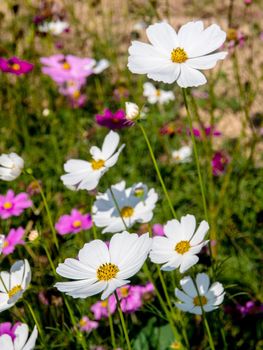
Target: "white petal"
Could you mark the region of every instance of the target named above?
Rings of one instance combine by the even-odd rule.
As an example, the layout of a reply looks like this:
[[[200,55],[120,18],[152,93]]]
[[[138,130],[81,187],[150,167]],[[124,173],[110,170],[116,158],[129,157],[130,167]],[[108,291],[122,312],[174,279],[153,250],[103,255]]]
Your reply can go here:
[[[191,245],[196,245],[202,242],[206,234],[209,229],[209,226],[207,222],[203,220],[200,224],[198,228],[190,242]]]
[[[60,263],[56,270],[56,271],[60,276],[68,278],[77,280],[81,279],[94,278],[96,275],[96,270],[90,267],[75,259],[73,259],[67,258],[64,263]]]
[[[195,306],[194,308],[189,311],[194,314],[201,315],[202,314],[202,310],[200,306]]]
[[[177,80],[178,85],[181,87],[185,88],[189,87],[198,86],[205,84],[207,81],[205,77],[202,73],[197,70],[190,67],[185,63],[182,63],[181,66],[181,72],[178,79]]]
[[[214,68],[218,60],[222,60],[226,57],[228,53],[226,52],[219,52],[217,53],[211,54],[209,55],[192,58],[187,60],[187,65],[195,69],[201,69],[201,70],[205,69],[209,69]]]
[[[203,30],[204,26],[202,21],[197,21],[195,22],[189,22],[184,25],[179,29],[178,34],[179,45],[178,46],[185,49],[188,55],[191,51],[191,47],[195,44],[197,39],[199,39],[200,35]]]
[[[92,146],[90,149],[90,154],[91,154],[93,159],[97,160],[101,160],[104,159],[102,151],[96,146]]]
[[[114,155],[109,158],[105,163],[105,166],[109,168],[110,167],[114,166],[116,163],[121,152],[125,146],[125,144],[123,144]]]
[[[87,161],[82,160],[78,159],[69,159],[64,165],[64,170],[67,172],[74,172],[81,171],[87,169],[87,170],[90,169],[90,163]]]
[[[146,33],[148,38],[152,45],[153,45],[163,52],[165,55],[166,53],[169,55],[173,49],[178,47],[178,38],[176,33],[174,29],[168,24],[164,22],[160,23],[158,23],[151,25],[146,29]]]
[[[207,292],[210,284],[210,280],[208,275],[205,273],[198,273],[196,279],[196,281],[200,295],[205,295]]]
[[[196,220],[194,216],[189,214],[186,214],[188,215],[182,217],[181,220],[181,225],[183,226],[184,238],[185,240],[189,241],[193,235],[193,234],[195,230],[196,224]]]
[[[217,306],[211,305],[204,305],[203,308],[205,312],[210,312],[218,308]]]
[[[172,63],[167,63],[167,65],[162,66],[155,70],[147,74],[147,77],[156,81],[160,81],[165,83],[169,83],[170,84],[175,82],[176,80],[177,82],[178,76],[180,79],[181,71],[181,65],[171,62]]]
[[[107,160],[107,159],[111,157],[115,151],[118,145],[120,139],[119,134],[113,131],[110,131],[106,136],[103,143],[102,149],[103,159]]]
[[[94,240],[89,243],[86,243],[82,249],[79,252],[78,256],[80,261],[84,264],[92,268],[96,269],[101,265],[105,263],[110,262],[110,257],[108,248],[105,242],[104,242],[100,240]]]
[[[177,268],[178,268],[181,263],[183,258],[182,255],[175,253],[173,258],[169,260],[166,264],[161,267],[161,270],[166,271],[171,271]]]
[[[27,340],[29,332],[27,324],[23,323],[16,328],[15,333],[16,337],[14,341],[14,348],[17,349],[23,349],[23,347],[25,344]]]
[[[36,326],[35,325],[32,333],[23,349],[24,350],[33,350],[35,346],[36,340],[38,335],[38,331]]]
[[[102,281],[97,282],[95,283],[89,284],[88,280],[81,280],[83,281],[65,282],[59,282],[55,284],[55,286],[59,291],[64,292],[68,295],[72,296],[74,298],[86,298],[88,297],[99,293],[106,288],[107,284],[106,282]]]
[[[192,306],[193,304],[193,299],[183,292],[177,288],[175,290],[175,294],[177,298],[181,300],[181,301],[186,303]]]
[[[186,254],[183,255],[183,260],[179,270],[181,272],[179,273],[184,273],[186,271],[191,267],[197,263],[199,259],[196,255]]]
[[[4,334],[0,336],[0,349],[7,350],[14,350],[12,338],[7,334]]]
[[[176,307],[181,310],[185,312],[189,312],[193,307],[192,305],[184,303],[175,303]]]
[[[102,294],[101,299],[104,300],[109,296],[118,288],[130,282],[127,280],[125,280],[113,279],[108,282],[108,285],[104,292]]]
[[[193,298],[196,296],[197,296],[197,291],[192,279],[190,276],[185,276],[180,282],[180,284],[184,292]]]
[[[181,224],[178,220],[174,219],[169,221],[164,226],[164,232],[166,236],[174,240],[174,242],[178,242],[182,240],[183,240],[184,236],[183,226]]]

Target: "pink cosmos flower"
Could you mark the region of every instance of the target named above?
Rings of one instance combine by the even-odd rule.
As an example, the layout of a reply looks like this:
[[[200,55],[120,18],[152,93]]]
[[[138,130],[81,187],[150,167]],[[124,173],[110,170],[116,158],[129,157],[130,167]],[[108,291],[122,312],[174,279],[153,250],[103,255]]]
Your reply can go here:
[[[0,323],[0,336],[4,335],[5,334],[9,335],[12,338],[13,342],[16,337],[15,332],[15,331],[17,327],[22,323],[18,322],[16,323],[12,326],[13,325],[9,322],[2,322],[4,323]]]
[[[228,164],[230,160],[228,156],[224,153],[220,151],[219,151],[214,154],[214,155],[211,162],[213,170],[213,175],[215,176],[219,176],[223,174],[225,172],[227,164]]]
[[[92,227],[92,219],[90,214],[86,214],[82,215],[77,209],[72,209],[71,214],[69,215],[65,215],[61,216],[55,226],[56,229],[60,235],[65,235],[70,233],[75,234],[81,231],[89,229]]]
[[[156,223],[158,224],[154,224],[152,228],[153,236],[164,236],[164,232],[163,225]]]
[[[112,295],[106,300],[97,302],[91,306],[91,311],[93,312],[95,320],[100,320],[101,318],[108,317],[109,313],[112,314],[115,312],[117,304],[116,299],[114,295]]]
[[[215,128],[210,126],[208,127],[204,127],[204,131],[205,135],[209,137],[210,136],[221,136],[221,132],[217,130],[213,129]],[[203,138],[202,137],[202,131],[196,128],[193,128],[193,132],[195,137],[199,139]],[[190,131],[188,128],[187,131],[188,135],[190,135]]]
[[[84,106],[86,102],[87,99],[85,95],[80,93],[80,91],[75,91],[74,94],[68,96],[68,99],[70,104],[72,108],[80,108]]]
[[[3,72],[19,75],[25,74],[29,72],[33,69],[34,65],[26,61],[24,61],[16,57],[13,57],[9,59],[1,58],[0,56],[0,70],[4,71]]]
[[[96,61],[90,58],[81,58],[76,56],[70,55],[66,55],[58,54],[48,57],[42,57],[40,60],[43,65],[46,65],[42,69],[43,73],[48,75],[56,82],[60,84],[67,81],[76,80],[83,80],[87,77],[93,73],[93,68],[96,63]]]
[[[6,237],[4,242],[2,252],[5,255],[7,255],[14,252],[16,245],[21,244],[23,245],[25,243],[22,239],[23,236],[25,231],[22,227],[20,227],[16,229],[12,228],[9,233]]]
[[[112,130],[120,129],[123,128],[131,126],[133,124],[132,122],[127,120],[125,111],[121,109],[117,110],[115,113],[109,110],[110,109],[105,109],[102,115],[96,115],[96,121],[99,125],[104,126]]]
[[[32,202],[29,198],[28,194],[26,193],[20,193],[16,196],[13,190],[8,190],[6,195],[0,195],[0,216],[2,219],[6,219],[12,216],[19,216],[24,210],[24,209],[28,208],[32,206]]]
[[[94,329],[98,328],[99,324],[98,322],[90,320],[87,316],[83,316],[79,322],[79,326],[81,331],[89,332]]]

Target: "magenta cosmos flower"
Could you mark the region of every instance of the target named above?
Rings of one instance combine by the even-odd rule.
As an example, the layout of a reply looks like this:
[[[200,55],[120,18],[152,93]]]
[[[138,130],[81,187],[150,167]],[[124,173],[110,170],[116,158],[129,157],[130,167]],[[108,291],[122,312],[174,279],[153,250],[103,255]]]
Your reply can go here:
[[[87,316],[83,316],[79,322],[79,327],[81,331],[89,332],[93,330],[94,329],[98,328],[99,324],[97,321],[93,321],[88,318]]]
[[[30,207],[32,206],[32,202],[29,198],[28,194],[26,193],[20,193],[16,196],[13,190],[8,190],[6,195],[0,195],[0,216],[2,219],[6,219],[13,216],[19,216],[25,209]]]
[[[110,109],[105,109],[102,115],[96,115],[96,121],[99,125],[104,126],[112,130],[119,129],[131,126],[133,123],[130,121],[126,119],[126,115],[124,110],[120,109],[115,112],[115,113],[109,110]]]
[[[208,126],[203,128],[203,131],[199,129],[195,128],[193,128],[193,133],[196,138],[201,139],[202,139],[202,132],[204,132],[204,133],[207,137],[214,136],[216,137],[221,136],[221,132],[215,129],[214,127]],[[187,134],[190,135],[190,129],[187,129]]]
[[[3,72],[10,73],[17,75],[25,74],[29,72],[33,69],[34,65],[26,61],[20,60],[20,59],[16,57],[9,58],[11,59],[0,58],[0,68]]]
[[[219,176],[223,174],[225,172],[227,164],[230,162],[229,157],[224,153],[220,151],[219,151],[215,153],[212,159],[212,163],[213,175],[215,176]]]
[[[82,80],[83,84],[85,83],[85,78],[93,73],[93,68],[97,62],[90,58],[81,58],[76,56],[70,55],[66,55],[58,54],[48,57],[42,57],[40,60],[44,67],[42,67],[42,72],[48,75],[56,82],[60,84],[67,81]]]
[[[86,214],[82,215],[78,210],[74,209],[73,208],[70,215],[65,215],[61,216],[55,226],[56,229],[60,235],[64,235],[72,233],[75,234],[81,231],[89,229],[92,227],[92,219],[90,214]]]
[[[91,311],[93,312],[95,320],[100,320],[100,319],[105,317],[108,318],[110,312],[110,314],[113,314],[115,312],[117,304],[116,299],[114,295],[110,295],[109,298],[103,301],[99,301],[92,305],[91,307]]]
[[[12,228],[9,233],[6,237],[4,241],[2,252],[5,255],[7,255],[11,253],[15,250],[15,246],[20,244],[24,244],[25,243],[22,239],[23,236],[25,231],[22,227],[20,227],[16,229]]]

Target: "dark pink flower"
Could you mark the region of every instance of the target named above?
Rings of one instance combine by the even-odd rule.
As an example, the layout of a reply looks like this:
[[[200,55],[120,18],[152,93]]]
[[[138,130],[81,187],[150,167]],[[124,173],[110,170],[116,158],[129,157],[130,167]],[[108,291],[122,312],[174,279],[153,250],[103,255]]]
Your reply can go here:
[[[242,315],[243,316],[251,315],[253,314],[262,313],[263,311],[263,304],[262,304],[259,302],[251,300],[248,300],[245,305],[237,305],[238,312],[239,311]]]
[[[99,125],[104,126],[112,130],[119,129],[131,126],[133,124],[132,122],[127,120],[126,117],[125,111],[121,109],[116,111],[115,113],[110,111],[109,109],[105,109],[102,115],[96,115],[96,121]]]
[[[61,216],[55,226],[56,229],[60,235],[65,235],[70,233],[75,234],[81,231],[89,229],[92,227],[92,219],[90,214],[86,214],[82,215],[77,209],[72,209],[71,214],[69,215],[65,215]]]
[[[98,328],[99,324],[97,321],[93,321],[88,318],[87,316],[83,316],[79,322],[79,327],[81,331],[89,332],[94,329]]]
[[[0,336],[4,335],[5,334],[9,335],[12,339],[14,341],[16,337],[15,332],[16,328],[22,323],[19,322],[15,323],[13,327],[10,322],[2,322],[4,323],[0,323]]]
[[[0,69],[4,72],[11,73],[17,75],[25,74],[29,72],[33,69],[34,65],[26,61],[24,61],[16,57],[9,58],[11,59],[0,58]]]
[[[5,255],[7,255],[11,253],[15,250],[15,246],[21,244],[23,245],[25,243],[22,239],[23,236],[25,231],[22,227],[20,227],[16,229],[12,228],[9,233],[6,237],[3,246],[2,253]]]
[[[93,312],[95,320],[100,320],[101,318],[108,317],[109,313],[112,314],[115,312],[117,304],[116,299],[114,295],[112,295],[106,300],[97,302],[91,306],[91,311]]]
[[[215,128],[210,126],[208,127],[204,127],[204,132],[207,137],[212,136],[216,136],[216,137],[221,135],[221,132],[217,130],[213,129]],[[202,137],[202,133],[200,129],[194,128],[193,127],[193,132],[195,137],[199,139],[203,138]],[[190,135],[190,131],[188,128],[187,131],[188,135]]]
[[[219,176],[223,174],[225,172],[227,164],[230,162],[229,157],[224,153],[220,151],[219,151],[215,153],[212,159],[212,163],[213,175],[215,176]]]
[[[163,225],[156,223],[158,224],[154,224],[152,228],[153,236],[164,236],[164,232]]]
[[[16,196],[13,190],[8,190],[6,195],[0,195],[0,216],[2,219],[6,219],[12,216],[19,216],[24,210],[24,209],[28,208],[32,206],[32,202],[29,198],[28,194],[26,193],[20,193]]]

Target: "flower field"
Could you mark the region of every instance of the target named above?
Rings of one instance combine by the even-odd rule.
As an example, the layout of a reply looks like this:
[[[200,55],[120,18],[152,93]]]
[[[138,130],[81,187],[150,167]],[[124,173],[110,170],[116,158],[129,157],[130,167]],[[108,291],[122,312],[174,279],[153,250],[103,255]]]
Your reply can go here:
[[[40,0],[2,0],[0,4],[0,103],[0,350],[64,349],[75,350],[220,350],[263,350],[262,236],[263,226],[262,149],[263,124],[262,99],[263,86],[262,25],[263,6],[260,1],[248,0],[211,1],[163,0],[100,1]]]

